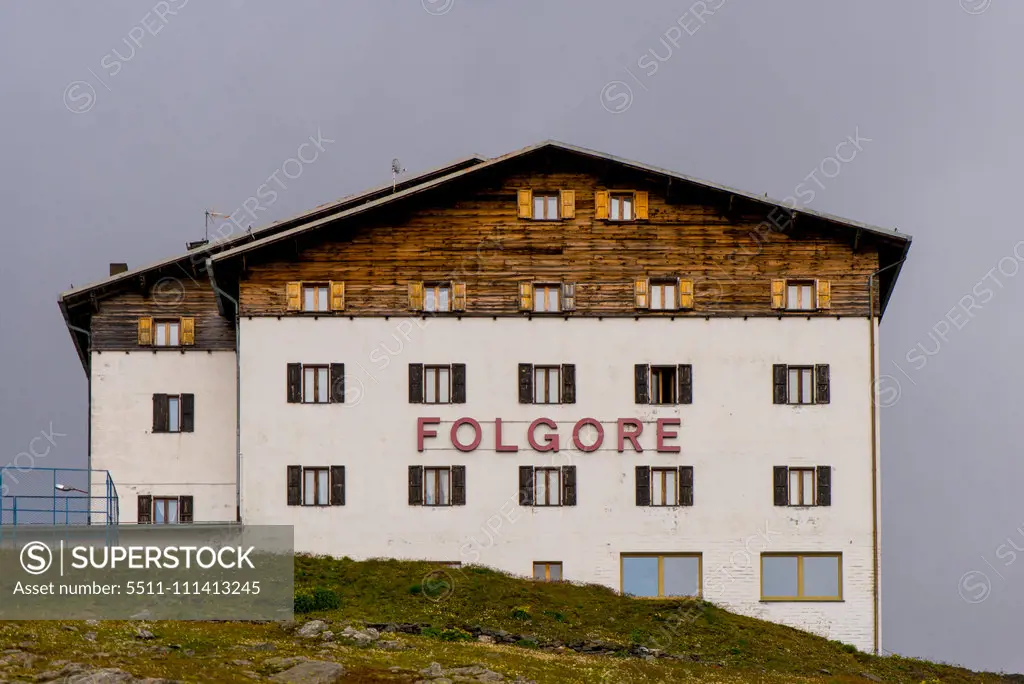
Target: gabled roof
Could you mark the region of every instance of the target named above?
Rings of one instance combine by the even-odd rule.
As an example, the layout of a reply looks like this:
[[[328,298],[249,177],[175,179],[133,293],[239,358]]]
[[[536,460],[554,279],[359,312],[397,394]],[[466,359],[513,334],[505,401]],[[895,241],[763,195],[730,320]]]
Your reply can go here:
[[[87,326],[91,313],[76,314],[73,308],[89,305],[96,300],[135,286],[139,279],[152,279],[163,270],[191,270],[194,265],[205,261],[208,256],[240,245],[254,242],[312,220],[348,209],[359,204],[376,200],[395,191],[401,191],[421,183],[462,171],[488,159],[479,155],[471,155],[402,179],[395,184],[387,183],[322,205],[287,219],[281,220],[255,230],[225,237],[172,257],[126,271],[61,293],[58,303],[83,365],[88,366],[87,338],[89,334]]]
[[[806,216],[849,231],[854,239],[863,235],[872,237],[890,246],[893,254],[880,265],[887,270],[880,274],[881,292],[881,315],[884,311],[912,240],[911,235],[805,208],[792,208],[781,201],[645,164],[554,140],[547,140],[408,188],[402,191],[310,221],[267,237],[220,252],[211,258],[213,267],[252,252],[315,230],[337,220],[352,217],[439,187],[465,177],[544,149],[558,150],[619,165],[626,168],[694,185],[769,207],[777,207],[794,216]],[[224,297],[224,291],[218,288],[218,297]]]

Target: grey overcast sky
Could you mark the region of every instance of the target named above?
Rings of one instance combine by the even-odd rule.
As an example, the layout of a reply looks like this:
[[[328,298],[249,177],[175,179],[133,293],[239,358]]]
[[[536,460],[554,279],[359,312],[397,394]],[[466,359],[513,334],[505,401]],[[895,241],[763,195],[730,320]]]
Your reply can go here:
[[[110,260],[137,266],[180,252],[186,241],[202,238],[204,208],[233,213],[313,135],[331,140],[253,223],[258,226],[387,180],[395,156],[413,173],[474,152],[493,156],[549,137],[779,198],[796,194],[812,208],[909,233],[916,239],[882,326],[883,472],[883,646],[888,651],[997,670],[1024,671],[1020,641],[1024,569],[1010,543],[1024,550],[1024,459],[1020,459],[1020,401],[1011,398],[1022,382],[1023,243],[1016,210],[1020,192],[1024,3],[1007,0],[663,0],[516,0],[347,0],[166,0],[4,0],[0,5],[0,249],[0,466],[11,464],[34,445],[39,466],[84,465],[88,438],[86,380],[55,303],[60,290],[103,278]]]

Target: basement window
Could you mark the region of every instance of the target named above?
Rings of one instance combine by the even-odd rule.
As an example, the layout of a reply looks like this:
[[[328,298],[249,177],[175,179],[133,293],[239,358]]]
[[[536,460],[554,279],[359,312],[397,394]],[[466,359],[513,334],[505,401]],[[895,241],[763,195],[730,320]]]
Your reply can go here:
[[[701,595],[701,584],[702,560],[700,554],[621,554],[621,590],[624,595],[652,598],[663,597],[697,597]]]
[[[764,553],[761,557],[761,599],[765,601],[835,601],[842,600],[842,554],[823,553],[803,554],[774,554]]]
[[[155,524],[174,524],[178,523],[178,509],[179,501],[177,497],[172,498],[154,498],[153,505],[153,519]]]
[[[533,562],[533,579],[540,581],[554,582],[563,580],[562,566],[562,562]]]

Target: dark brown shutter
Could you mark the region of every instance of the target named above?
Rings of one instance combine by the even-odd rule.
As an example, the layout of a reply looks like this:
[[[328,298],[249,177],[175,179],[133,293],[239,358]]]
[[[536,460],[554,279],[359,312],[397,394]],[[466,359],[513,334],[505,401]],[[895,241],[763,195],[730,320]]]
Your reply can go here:
[[[295,465],[287,466],[287,478],[286,482],[287,488],[287,506],[297,506],[302,505],[302,467]]]
[[[461,404],[466,403],[466,364],[457,363],[451,365],[451,376],[452,380],[451,399],[452,403],[457,404]]]
[[[139,495],[137,498],[137,522],[140,524],[148,524],[152,522],[152,511],[153,497],[150,495]]]
[[[189,495],[179,496],[179,510],[178,514],[180,523],[193,523],[194,519],[193,507],[193,496]]]
[[[423,466],[410,465],[409,470],[408,495],[408,501],[409,505],[423,505]]]
[[[345,466],[330,466],[330,481],[331,487],[330,506],[341,506],[345,505]]]
[[[302,403],[302,364],[298,363],[289,363],[287,366],[287,403]]]
[[[562,381],[561,396],[561,403],[566,404],[574,404],[576,401],[576,377],[574,364],[563,364],[561,368]]]
[[[787,404],[788,369],[786,364],[773,364],[773,404]]]
[[[333,403],[345,403],[345,367],[343,363],[332,363],[330,366],[330,381],[331,385],[330,400]]]
[[[680,488],[679,497],[680,505],[685,506],[693,506],[694,474],[694,470],[693,466],[679,466],[679,476]]]
[[[521,363],[518,366],[518,381],[519,403],[524,404],[533,404],[533,364]]]
[[[820,404],[826,404],[830,403],[830,369],[828,364],[817,364],[815,368],[816,387],[815,392],[815,403]]]
[[[789,478],[789,469],[785,466],[774,466],[773,470],[774,488],[774,506],[787,506],[789,498],[788,490]]]
[[[181,432],[194,432],[194,394],[181,394]]]
[[[635,364],[635,403],[640,404],[650,404],[649,391],[649,366],[646,364]]]
[[[577,502],[576,467],[575,465],[562,466],[562,506],[575,506]]]
[[[466,505],[466,467],[463,465],[456,465],[451,467],[451,480],[452,484],[451,497],[451,505]]]
[[[651,493],[650,488],[650,482],[651,472],[649,466],[636,466],[636,506],[649,506]]]
[[[817,506],[831,506],[831,466],[817,466]]]
[[[692,404],[692,364],[679,364],[678,369],[679,397],[679,404]]]
[[[423,364],[417,363],[409,363],[409,403],[423,403],[424,399],[424,377]]]
[[[153,394],[153,433],[169,431],[169,408],[168,395],[164,394]]]
[[[519,466],[519,504],[522,506],[530,506],[534,505],[534,468],[531,466]]]

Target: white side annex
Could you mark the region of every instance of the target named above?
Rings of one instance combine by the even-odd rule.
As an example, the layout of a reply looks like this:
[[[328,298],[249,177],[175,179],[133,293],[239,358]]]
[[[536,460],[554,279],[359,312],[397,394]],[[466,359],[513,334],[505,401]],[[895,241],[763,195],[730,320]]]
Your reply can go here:
[[[622,588],[622,554],[643,552],[700,554],[702,597],[744,614],[784,623],[872,650],[874,642],[873,581],[871,321],[859,317],[664,319],[368,318],[242,317],[239,337],[241,513],[246,524],[294,524],[297,550],[357,558],[383,557],[483,564],[530,577],[534,561],[561,562],[565,579]],[[113,471],[128,519],[138,484],[170,492],[186,487],[195,494],[196,520],[230,519],[234,504],[235,371],[233,354],[129,354],[93,356],[94,467]],[[762,601],[761,553],[841,553],[841,601]],[[693,365],[693,404],[677,406],[636,405],[633,368],[636,363]],[[147,434],[153,387],[194,386],[197,396],[197,434],[166,437],[166,450]],[[517,364],[576,364],[576,400],[569,405],[530,405],[517,402]],[[636,506],[635,470],[637,466],[694,466],[693,506],[663,508]],[[830,364],[830,404],[781,406],[772,402],[772,364]],[[519,505],[519,466],[571,465],[577,469],[576,506],[530,507]],[[831,465],[831,506],[791,507],[773,505],[773,466],[809,467]],[[409,465],[466,466],[466,505],[435,507],[408,504]],[[287,466],[345,466],[345,504],[319,507],[287,505]],[[345,404],[287,403],[288,363],[345,364]],[[466,403],[443,405],[409,403],[409,363],[466,365]],[[573,425],[582,418],[597,418],[605,432],[602,448],[586,454],[573,446]],[[453,422],[465,416],[480,421],[483,441],[472,452],[455,449],[449,433]],[[641,453],[617,450],[617,420],[636,417],[644,422]],[[557,422],[557,432],[539,426],[536,437],[558,432],[560,451],[540,453],[527,444],[529,422],[544,417]],[[677,436],[664,439],[680,453],[657,452],[657,419],[678,418]],[[422,453],[417,449],[418,419],[434,417],[442,422],[428,426]],[[495,421],[502,419],[502,444],[519,446],[516,452],[495,452]],[[581,431],[582,442],[591,445],[597,432],[590,426]],[[456,437],[470,443],[472,427],[464,424]]]
[[[91,468],[109,471],[118,491],[121,523],[137,523],[137,499],[140,494],[170,498],[188,495],[194,497],[194,520],[206,522],[230,522],[236,520],[237,488],[236,430],[237,426],[236,357],[234,352],[181,351],[177,349],[91,353]],[[195,432],[153,433],[153,393],[176,394],[192,393],[195,397]]]

